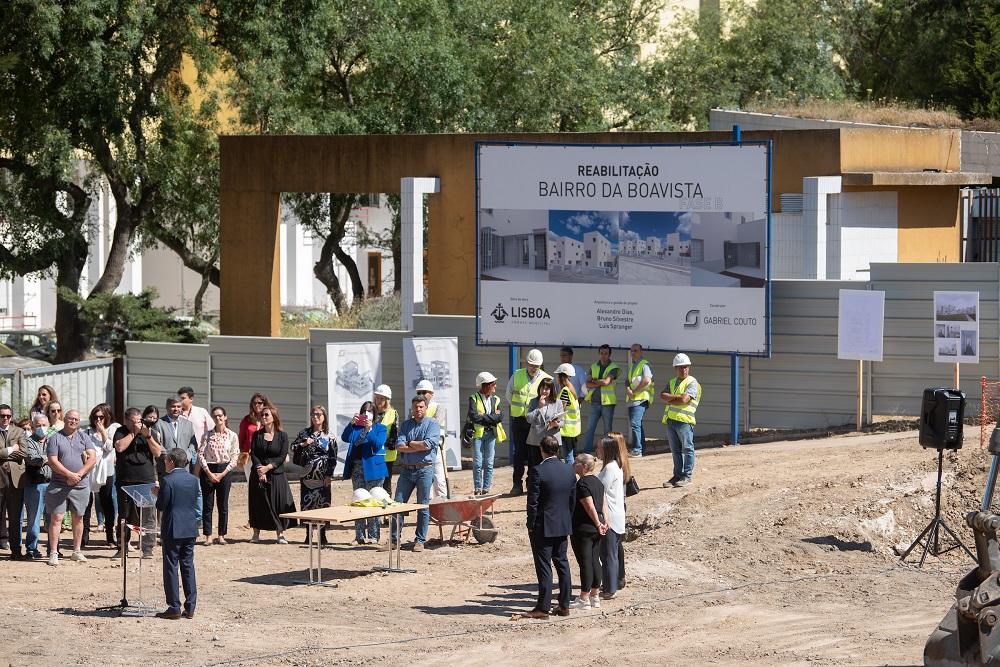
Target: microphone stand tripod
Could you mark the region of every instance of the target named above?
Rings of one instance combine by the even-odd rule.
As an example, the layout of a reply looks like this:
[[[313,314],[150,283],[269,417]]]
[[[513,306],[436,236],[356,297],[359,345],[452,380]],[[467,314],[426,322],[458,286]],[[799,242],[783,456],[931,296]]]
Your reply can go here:
[[[941,515],[941,492],[942,484],[943,452],[944,448],[938,446],[938,468],[935,503],[935,516],[914,541],[903,553],[900,560],[904,561],[914,548],[925,538],[923,551],[918,566],[923,567],[928,551],[936,557],[960,547],[974,560],[977,559],[972,553],[949,527]],[[954,540],[955,544],[945,549],[941,549],[940,538],[941,528]],[[991,489],[997,473],[997,457],[994,458],[988,493],[992,495]],[[930,547],[933,539],[933,548]]]

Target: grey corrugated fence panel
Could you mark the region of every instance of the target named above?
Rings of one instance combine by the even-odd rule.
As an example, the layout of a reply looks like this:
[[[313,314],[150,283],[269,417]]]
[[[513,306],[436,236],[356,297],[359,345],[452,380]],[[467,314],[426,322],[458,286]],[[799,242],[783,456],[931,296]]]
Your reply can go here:
[[[209,354],[209,379],[213,405],[221,405],[228,411],[230,428],[237,430],[241,419],[247,413],[250,396],[256,392],[262,392],[277,407],[285,430],[293,435],[305,425],[310,402],[309,387],[308,340],[304,338],[278,338],[231,336],[210,336],[208,340]]]
[[[99,359],[95,360],[27,369],[22,370],[23,379],[21,400],[26,410],[34,400],[38,387],[44,384],[54,388],[64,411],[75,409],[81,413],[82,420],[86,421],[92,408],[101,403],[114,404],[113,359]]]
[[[854,281],[772,281],[772,358],[748,358],[748,416],[743,428],[811,428],[843,425],[856,422],[857,390],[857,361],[837,360],[837,332],[840,289],[865,289],[867,284]]]
[[[954,364],[933,362],[933,295],[935,291],[979,292],[979,364],[960,364],[960,387],[967,395],[966,416],[978,417],[981,409],[981,375],[995,381],[1000,379],[1000,281],[1000,263],[966,263],[960,264],[926,263],[922,264],[871,264],[871,288],[886,291],[885,357],[882,363],[872,363],[872,398],[874,415],[918,416],[922,394],[924,388],[954,385]]]
[[[15,411],[19,413],[21,411],[16,409],[16,405],[19,401],[18,397],[19,395],[18,387],[19,381],[19,374],[17,370],[4,370],[0,372],[0,403],[4,403],[15,407]]]
[[[183,386],[190,386],[195,392],[195,404],[207,408],[211,401],[209,382],[209,346],[205,344],[189,344],[128,341],[126,345],[125,383],[126,387],[125,407],[135,407],[141,410],[148,405],[156,405],[162,413],[165,407],[165,400]]]

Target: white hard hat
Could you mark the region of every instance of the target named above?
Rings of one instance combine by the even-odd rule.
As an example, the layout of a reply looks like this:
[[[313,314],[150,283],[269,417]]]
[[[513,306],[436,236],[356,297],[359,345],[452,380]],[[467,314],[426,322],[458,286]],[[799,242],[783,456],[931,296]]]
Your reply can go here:
[[[352,498],[352,502],[358,502],[372,499],[372,494],[364,488],[359,488],[354,490]]]
[[[531,349],[528,353],[526,360],[527,364],[535,365],[539,365],[539,366],[543,364],[543,356],[540,350],[536,349]]]
[[[391,498],[382,486],[377,486],[371,490],[370,497],[374,500],[380,502],[387,501],[391,502]]]
[[[484,384],[495,382],[497,379],[493,374],[487,371],[485,371],[478,374],[476,378],[476,386],[479,387]]]
[[[434,392],[434,388],[429,380],[424,379],[418,382],[415,391],[418,392],[425,391]]]
[[[576,372],[572,364],[564,363],[558,366],[555,370],[555,374],[563,374],[569,377],[575,377]]]
[[[674,357],[672,365],[676,367],[677,366],[687,366],[691,365],[691,360],[685,353],[679,353]]]
[[[374,390],[374,394],[383,396],[388,399],[391,399],[392,394],[391,390],[389,386],[385,384],[381,384]]]

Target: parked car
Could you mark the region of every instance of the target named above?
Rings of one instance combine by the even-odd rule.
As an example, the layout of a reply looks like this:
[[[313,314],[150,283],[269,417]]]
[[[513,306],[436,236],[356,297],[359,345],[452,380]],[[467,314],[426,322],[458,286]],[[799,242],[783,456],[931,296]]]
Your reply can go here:
[[[51,366],[51,363],[38,359],[30,358],[18,355],[16,352],[6,345],[0,343],[0,371],[5,370],[13,370]]]
[[[0,329],[0,344],[4,344],[20,356],[51,362],[56,357],[56,345],[54,334],[51,330],[41,329]]]

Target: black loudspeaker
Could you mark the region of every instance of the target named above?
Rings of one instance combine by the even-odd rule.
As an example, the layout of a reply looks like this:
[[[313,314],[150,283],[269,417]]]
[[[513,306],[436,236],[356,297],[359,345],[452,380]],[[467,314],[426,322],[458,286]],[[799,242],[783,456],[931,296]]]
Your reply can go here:
[[[963,441],[963,424],[966,395],[958,389],[940,388],[928,388],[924,390],[920,416],[919,442],[922,447],[940,449],[961,449]]]

